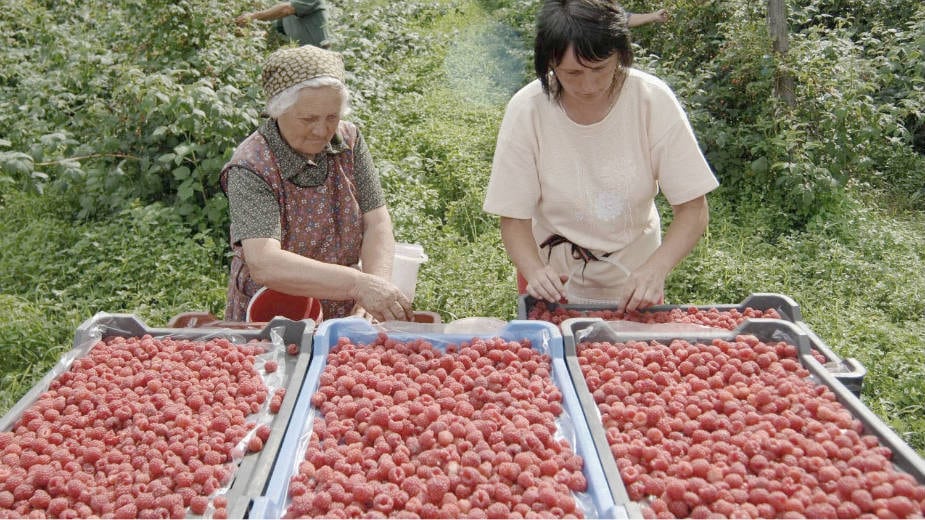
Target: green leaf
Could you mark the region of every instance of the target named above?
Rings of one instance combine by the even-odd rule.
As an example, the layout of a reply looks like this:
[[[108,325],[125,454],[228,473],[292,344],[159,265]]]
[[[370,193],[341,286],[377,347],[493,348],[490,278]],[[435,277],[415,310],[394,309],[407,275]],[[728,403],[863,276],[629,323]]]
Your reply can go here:
[[[761,157],[751,162],[750,166],[752,171],[758,174],[764,174],[768,172],[769,168],[769,163],[767,157]]]
[[[180,166],[172,170],[173,177],[178,180],[184,180],[189,178],[191,172],[188,166]]]
[[[31,174],[34,169],[34,159],[30,155],[20,152],[2,152],[0,155],[0,171],[16,174]]]
[[[185,144],[178,145],[174,147],[174,151],[176,155],[176,160],[180,160],[191,152],[194,146],[185,143]]]

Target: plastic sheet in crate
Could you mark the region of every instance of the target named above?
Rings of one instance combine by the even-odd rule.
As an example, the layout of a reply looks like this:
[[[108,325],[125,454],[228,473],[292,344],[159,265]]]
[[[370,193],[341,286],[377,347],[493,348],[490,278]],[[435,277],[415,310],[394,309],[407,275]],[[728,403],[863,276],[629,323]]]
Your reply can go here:
[[[809,338],[801,327],[781,320],[756,320],[746,323],[738,330],[723,334],[698,334],[692,332],[686,335],[665,333],[648,335],[617,331],[611,327],[611,323],[597,318],[577,318],[564,321],[561,327],[566,352],[567,364],[580,400],[614,496],[618,504],[627,499],[627,506],[650,507],[661,499],[661,505],[667,505],[674,496],[689,490],[674,484],[668,487],[667,480],[686,470],[659,474],[663,488],[656,484],[652,489],[661,493],[632,501],[632,496],[616,461],[613,449],[622,454],[626,446],[620,428],[631,424],[639,428],[641,441],[655,447],[655,453],[673,453],[676,457],[682,454],[689,458],[694,448],[683,448],[676,443],[687,439],[691,441],[689,446],[721,440],[711,449],[701,449],[698,457],[709,461],[714,452],[721,452],[719,443],[726,447],[737,446],[733,437],[739,434],[750,437],[741,453],[729,455],[731,461],[740,456],[745,456],[748,465],[741,467],[765,476],[760,470],[770,467],[778,471],[786,471],[786,467],[806,469],[819,472],[808,477],[806,481],[817,485],[828,482],[830,495],[837,489],[831,486],[842,474],[835,468],[846,468],[843,475],[861,475],[875,473],[883,479],[895,478],[891,482],[904,481],[896,487],[896,501],[901,502],[906,498],[898,490],[902,487],[918,486],[914,494],[922,495],[925,491],[925,461],[879,418],[874,414],[819,361],[818,356],[812,354]],[[585,341],[595,352],[587,357],[599,356],[601,363],[611,358],[602,352],[611,345],[635,349],[644,361],[646,353],[651,353],[654,361],[673,349],[684,349],[686,355],[691,353],[688,346],[698,344],[713,345],[715,340],[733,344],[739,336],[752,336],[759,342],[777,347],[781,343],[795,347],[796,359],[810,376],[798,382],[781,381],[786,377],[778,373],[762,380],[768,387],[766,392],[752,388],[740,395],[733,394],[728,389],[749,378],[743,373],[755,370],[756,378],[769,357],[759,364],[756,355],[752,360],[756,362],[747,369],[734,370],[736,381],[696,377],[702,381],[694,384],[691,379],[662,377],[650,374],[644,379],[648,381],[661,381],[665,386],[653,383],[658,388],[650,389],[655,396],[671,394],[686,380],[701,398],[715,391],[717,397],[723,396],[714,405],[722,408],[688,410],[686,406],[673,411],[666,402],[659,403],[664,407],[648,406],[637,407],[642,416],[635,415],[628,420],[608,406],[606,418],[594,396],[595,388],[599,393],[605,382],[601,371],[591,372],[592,383],[584,376],[590,364],[582,364],[578,349]],[[864,460],[855,452],[839,451],[848,440],[871,444],[851,445],[851,449],[868,450],[876,442],[875,450],[888,450],[890,459],[881,459],[882,466],[878,468],[870,459]],[[728,421],[711,432],[689,420],[700,419],[702,414],[710,414],[709,421]],[[602,394],[619,396],[625,414],[627,402],[636,402],[635,385],[630,399],[619,390],[610,387]],[[823,396],[825,388],[834,395],[834,401],[814,401],[812,405],[799,402],[799,396]],[[665,415],[672,414],[669,423],[650,425],[649,418],[653,409],[660,409]],[[606,362],[602,365],[622,381],[623,364]],[[747,428],[765,420],[778,431],[753,432]],[[623,458],[622,464],[634,467],[629,470],[632,482],[639,482],[640,469],[627,462],[629,456]],[[673,361],[659,364],[667,374],[681,371],[680,365]],[[773,401],[779,393],[792,408],[765,410],[762,406],[780,407],[784,401]],[[783,394],[785,388],[800,386],[804,381],[812,384],[800,389],[803,393]],[[807,509],[801,513],[814,517],[836,511]],[[729,414],[724,420],[709,412],[721,412],[720,416],[734,410],[743,412],[733,420]],[[795,458],[793,447],[805,448],[807,457],[802,460]],[[677,444],[672,449],[658,445],[661,439],[670,439]],[[692,515],[694,506],[689,504],[688,510],[678,505],[681,516]],[[847,486],[859,486],[858,478],[837,481]],[[793,436],[785,441],[774,436],[789,429]],[[718,462],[714,460],[696,471],[714,469]],[[820,439],[835,434],[836,438],[825,445]],[[671,424],[672,432],[666,434],[660,428],[666,424]],[[719,375],[719,365],[709,369],[713,376]],[[733,482],[743,484],[743,476],[733,477]],[[765,444],[779,450],[765,453]],[[758,510],[759,516],[768,516],[769,510]],[[816,410],[811,418],[805,417],[807,410]],[[925,508],[924,504],[913,502],[912,507]],[[852,505],[846,505],[846,510],[837,514],[848,514]],[[788,489],[795,498],[799,489]],[[916,509],[912,516],[917,516],[925,513]],[[687,369],[695,369],[698,364],[693,362]],[[686,469],[693,469],[693,464],[688,461]],[[683,340],[687,344],[676,344],[674,340]],[[710,511],[700,510],[696,514],[708,514]],[[759,440],[769,438],[773,439],[763,444]],[[892,477],[882,477],[889,470]],[[877,491],[878,495],[886,492],[885,488]],[[842,496],[842,503],[852,501]],[[911,504],[895,505],[901,509]],[[681,422],[671,423],[673,417]],[[750,348],[750,344],[746,343],[742,348]],[[790,498],[778,494],[779,499]],[[761,459],[754,459],[755,455],[761,455]],[[643,345],[631,345],[640,341]],[[751,411],[753,415],[748,415],[745,410]],[[753,478],[746,473],[745,479]],[[652,431],[654,425],[659,432]],[[779,490],[781,486],[771,484]],[[707,478],[718,477],[709,474]],[[637,368],[645,366],[637,363]],[[787,478],[797,478],[788,474]],[[899,511],[891,511],[896,516]],[[670,459],[667,463],[672,468]],[[713,385],[718,383],[722,388]]]
[[[627,518],[627,512],[615,504],[608,487],[579,403],[564,363],[561,336],[557,328],[548,323],[520,321],[504,322],[488,319],[466,319],[425,330],[418,328],[409,333],[406,325],[399,331],[384,330],[360,319],[348,318],[323,322],[319,327],[314,338],[314,357],[303,387],[275,467],[265,495],[254,500],[248,518],[282,518],[290,506],[289,489],[291,480],[303,461],[318,409],[312,405],[311,399],[320,385],[321,374],[328,365],[330,349],[342,338],[348,338],[350,342],[363,347],[370,345],[383,331],[390,339],[400,342],[425,341],[444,354],[448,346],[469,343],[475,338],[500,338],[506,341],[529,340],[533,349],[550,356],[552,382],[562,395],[562,412],[557,420],[557,438],[565,439],[573,451],[584,460],[582,471],[587,484],[587,491],[573,494],[583,514],[588,517],[615,518]]]
[[[46,476],[49,508],[66,509],[48,513],[66,513],[68,509],[94,516],[115,513],[126,516],[168,513],[191,492],[185,511],[186,517],[198,517],[201,509],[207,516],[223,505],[229,517],[243,517],[252,495],[262,492],[310,360],[314,322],[275,319],[259,330],[235,330],[220,328],[151,328],[133,314],[98,313],[77,328],[72,349],[0,420],[0,435],[8,435],[6,442],[16,443],[14,431],[25,416],[35,414],[34,407],[54,395],[64,404],[44,413],[44,427],[65,431],[56,441],[67,450],[70,435],[83,435],[75,449],[79,452],[66,454],[77,463],[90,463],[96,447],[104,457],[95,461],[95,475],[107,477],[112,483],[123,480],[136,481],[141,473],[148,484],[128,493],[122,487],[109,498],[105,489],[86,481],[86,488],[94,491],[86,500],[52,501],[68,496],[68,489],[59,489],[56,475]],[[205,416],[192,408],[201,400],[199,411],[213,410],[205,397],[192,395],[198,390],[190,377],[180,381],[170,374],[192,376],[190,361],[200,356],[245,358],[230,355],[229,346],[241,352],[251,341],[260,342],[264,353],[254,356],[253,371],[242,369],[251,375],[241,386],[264,384],[268,395],[258,410],[251,409],[245,423],[254,425],[228,453],[205,456],[207,440],[225,436],[220,430],[228,414],[214,413],[212,425],[196,423],[197,416]],[[224,479],[183,466],[191,480],[182,484],[175,479],[168,485],[161,477],[193,459],[200,461],[197,466],[220,469]],[[80,382],[90,370],[112,378],[114,385],[83,391]],[[265,438],[259,451],[249,451],[247,445],[259,430]],[[286,393],[275,413],[269,407],[276,390]],[[185,428],[183,439],[165,437],[172,428]],[[102,360],[86,367],[99,352],[110,356],[101,371]],[[191,440],[202,441],[196,454],[192,453]],[[87,475],[75,472],[67,480],[79,480]],[[138,457],[138,440],[144,445],[144,455]],[[100,436],[112,450],[104,450]],[[57,389],[66,389],[68,397],[59,394]],[[215,381],[204,373],[202,381]],[[148,453],[148,449],[158,449],[160,454]],[[210,395],[215,397],[218,390],[212,387]],[[217,362],[207,372],[217,371]]]

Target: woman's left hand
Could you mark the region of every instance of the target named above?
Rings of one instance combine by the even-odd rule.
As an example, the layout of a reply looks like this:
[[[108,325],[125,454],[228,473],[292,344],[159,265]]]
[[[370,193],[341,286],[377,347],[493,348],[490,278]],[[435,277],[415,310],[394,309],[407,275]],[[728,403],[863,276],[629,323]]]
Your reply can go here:
[[[624,290],[620,297],[620,308],[627,312],[642,309],[663,303],[664,299],[664,287],[665,275],[643,266],[629,276],[628,280],[624,285]]]

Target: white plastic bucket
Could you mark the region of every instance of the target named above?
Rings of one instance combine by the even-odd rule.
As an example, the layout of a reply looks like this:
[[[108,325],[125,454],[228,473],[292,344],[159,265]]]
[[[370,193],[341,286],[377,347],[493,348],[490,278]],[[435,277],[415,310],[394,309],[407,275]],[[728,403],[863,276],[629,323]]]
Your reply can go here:
[[[400,289],[410,301],[414,300],[419,267],[422,263],[426,262],[428,258],[424,251],[422,246],[418,244],[396,243],[395,248],[392,271],[392,283]]]

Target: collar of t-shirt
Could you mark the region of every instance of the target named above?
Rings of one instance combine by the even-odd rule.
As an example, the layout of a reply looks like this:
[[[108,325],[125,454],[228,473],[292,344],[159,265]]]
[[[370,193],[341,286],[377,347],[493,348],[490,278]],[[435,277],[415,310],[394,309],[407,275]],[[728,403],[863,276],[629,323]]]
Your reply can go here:
[[[323,184],[327,176],[328,161],[311,161],[290,147],[282,137],[276,119],[267,119],[258,130],[266,140],[271,151],[276,158],[280,167],[280,173],[282,178],[302,187],[311,187]],[[344,152],[347,148],[346,143],[339,133],[335,133],[330,143],[327,144],[322,152],[323,155],[334,155]]]

